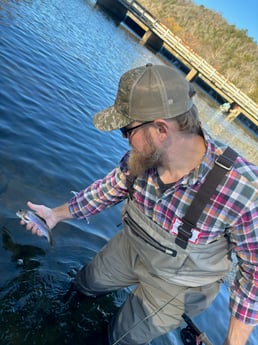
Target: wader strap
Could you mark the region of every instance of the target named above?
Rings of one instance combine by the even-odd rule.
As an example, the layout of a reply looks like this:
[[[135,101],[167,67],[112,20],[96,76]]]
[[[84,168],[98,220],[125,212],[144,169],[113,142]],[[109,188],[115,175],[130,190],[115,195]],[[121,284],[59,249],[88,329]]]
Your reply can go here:
[[[136,178],[137,177],[129,174],[126,178],[126,185],[128,190],[128,194],[129,194],[131,201],[133,198],[133,185]]]
[[[217,186],[222,180],[225,174],[232,169],[235,160],[238,155],[234,150],[229,147],[227,147],[223,154],[217,157],[213,168],[208,174],[205,181],[200,188],[194,199],[188,209],[184,217],[182,218],[183,224],[179,226],[178,230],[178,234],[176,238],[175,243],[182,248],[185,249],[187,246],[189,238],[191,238],[192,234],[192,230],[195,226],[204,208],[209,201],[212,195],[215,191]]]

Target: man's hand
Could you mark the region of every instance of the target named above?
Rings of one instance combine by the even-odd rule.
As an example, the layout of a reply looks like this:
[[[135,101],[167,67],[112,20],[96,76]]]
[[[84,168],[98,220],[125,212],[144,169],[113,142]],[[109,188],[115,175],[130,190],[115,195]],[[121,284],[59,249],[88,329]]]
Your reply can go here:
[[[50,229],[53,229],[57,223],[63,220],[72,218],[72,216],[69,211],[68,205],[67,203],[58,207],[52,209],[42,205],[33,204],[30,200],[27,204],[27,206],[31,209],[36,212],[36,214],[45,220],[47,224]],[[27,231],[28,230],[35,234],[41,235],[41,233],[38,228],[36,223],[30,222],[26,224]],[[24,226],[24,221],[20,221]]]
[[[251,333],[254,326],[252,325],[245,324],[242,322],[238,320],[233,317],[231,317],[229,325],[228,334],[226,339],[223,345],[246,345],[248,338]]]

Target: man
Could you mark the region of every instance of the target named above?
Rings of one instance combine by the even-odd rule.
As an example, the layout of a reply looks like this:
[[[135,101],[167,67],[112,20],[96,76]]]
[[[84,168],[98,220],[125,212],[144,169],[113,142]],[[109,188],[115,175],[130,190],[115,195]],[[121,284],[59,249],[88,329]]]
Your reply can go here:
[[[51,229],[59,222],[74,217],[86,219],[106,208],[126,200],[123,212],[123,230],[117,233],[92,261],[78,272],[75,283],[78,290],[89,296],[96,296],[129,286],[135,286],[134,290],[112,320],[109,329],[109,344],[132,345],[146,344],[154,338],[179,326],[184,312],[191,316],[197,315],[210,304],[218,292],[220,283],[230,270],[229,250],[233,247],[239,262],[239,267],[231,291],[230,309],[232,313],[225,345],[244,345],[257,321],[258,270],[257,265],[258,239],[257,167],[238,155],[233,164],[212,195],[186,240],[180,238],[182,221],[192,201],[205,181],[213,166],[218,165],[218,156],[222,154],[226,146],[213,140],[201,127],[197,109],[193,103],[194,88],[172,67],[148,64],[128,71],[121,77],[115,105],[95,115],[94,124],[98,129],[106,131],[120,129],[123,137],[127,138],[132,149],[122,159],[119,165],[104,178],[99,180],[80,192],[67,203],[54,209],[41,205],[36,205],[29,202],[28,206],[45,219]],[[40,234],[35,224],[30,223],[26,226],[34,233]]]

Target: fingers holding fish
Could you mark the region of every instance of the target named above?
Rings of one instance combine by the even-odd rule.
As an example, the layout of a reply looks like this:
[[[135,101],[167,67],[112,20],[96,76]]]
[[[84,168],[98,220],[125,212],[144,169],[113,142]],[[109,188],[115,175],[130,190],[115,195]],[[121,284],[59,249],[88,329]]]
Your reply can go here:
[[[26,223],[25,224],[26,224],[26,228],[27,230],[32,232],[32,234],[35,234],[41,237],[42,235],[43,237],[43,235],[39,228],[37,224],[31,221],[32,222]],[[21,221],[22,224],[22,222],[24,223],[24,221]]]
[[[32,234],[35,234],[39,236],[42,236],[42,234],[40,230],[37,225],[38,224],[36,224],[32,222],[25,222],[22,218],[20,222],[21,225],[25,225],[26,229],[27,230],[32,232]]]
[[[53,241],[52,232],[47,223],[45,219],[37,214],[33,211],[29,210],[23,210],[21,209],[16,212],[16,214],[20,219],[21,217],[21,223],[26,225],[27,230],[30,230],[33,234],[37,234],[38,236],[42,236],[47,238],[48,242],[52,245]],[[46,209],[48,209],[44,206],[40,206],[41,208]]]
[[[47,238],[51,245],[53,241],[51,228],[52,229],[55,227],[57,223],[63,221],[67,219],[71,219],[74,217],[70,211],[68,202],[62,205],[52,209],[44,205],[40,205],[32,203],[28,200],[27,205],[29,209],[25,210],[17,210],[16,214],[21,220],[21,224],[26,225],[27,230],[29,230],[33,233]]]
[[[28,201],[27,204],[28,207],[35,212],[35,214],[43,220],[48,226],[48,227],[52,229],[56,224],[56,222],[52,220],[53,216],[53,214],[52,209],[49,208],[44,205],[35,204],[30,201]]]

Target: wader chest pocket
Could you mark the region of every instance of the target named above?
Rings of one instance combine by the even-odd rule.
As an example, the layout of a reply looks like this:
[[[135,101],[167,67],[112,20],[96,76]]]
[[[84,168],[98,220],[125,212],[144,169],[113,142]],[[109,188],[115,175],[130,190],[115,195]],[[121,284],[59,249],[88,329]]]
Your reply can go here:
[[[130,229],[134,235],[138,237],[151,246],[156,249],[173,257],[177,257],[177,251],[171,248],[165,246],[156,240],[143,229],[129,216],[126,214],[123,219],[125,223]]]

